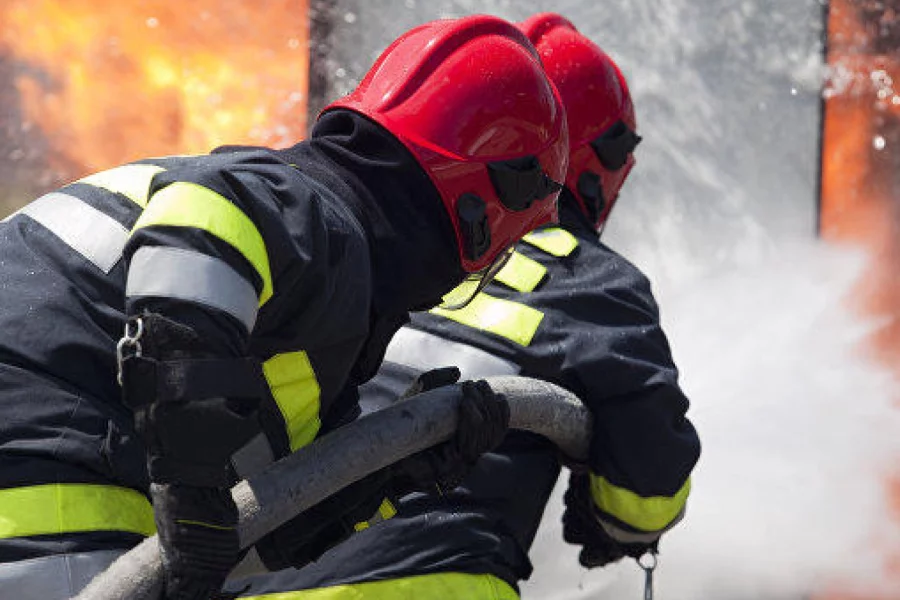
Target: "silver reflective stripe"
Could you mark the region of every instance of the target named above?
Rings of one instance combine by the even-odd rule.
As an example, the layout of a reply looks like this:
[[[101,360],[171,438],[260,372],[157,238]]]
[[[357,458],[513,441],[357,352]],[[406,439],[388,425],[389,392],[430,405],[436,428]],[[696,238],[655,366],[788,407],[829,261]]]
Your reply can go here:
[[[105,273],[109,273],[121,257],[130,232],[117,221],[73,196],[57,192],[45,194],[9,217],[17,215],[26,215],[48,229],[69,246]]]
[[[258,473],[266,466],[274,462],[274,453],[267,439],[264,434],[259,434],[232,455],[231,460],[236,473],[240,478],[245,478]]]
[[[130,298],[147,297],[159,297],[179,299],[215,308],[233,316],[246,326],[248,331],[252,331],[258,311],[258,295],[250,283],[222,260],[195,251],[166,247],[140,247],[131,259],[126,286],[126,296]]]
[[[460,368],[462,380],[493,376],[514,375],[520,371],[520,367],[514,363],[467,344],[447,340],[436,335],[410,328],[404,327],[399,330],[390,343],[385,356],[385,360],[403,365],[419,371],[423,371],[443,366],[456,366]]]
[[[653,532],[639,532],[629,531],[622,528],[601,518],[597,519],[602,527],[610,537],[623,544],[636,543],[650,544],[659,539],[664,532],[669,530],[682,520],[684,516],[684,508],[678,516],[668,525],[664,529]]]
[[[116,550],[54,555],[0,564],[0,594],[4,598],[20,600],[68,600],[81,591],[97,575],[106,570],[113,561],[125,553],[125,550]]]

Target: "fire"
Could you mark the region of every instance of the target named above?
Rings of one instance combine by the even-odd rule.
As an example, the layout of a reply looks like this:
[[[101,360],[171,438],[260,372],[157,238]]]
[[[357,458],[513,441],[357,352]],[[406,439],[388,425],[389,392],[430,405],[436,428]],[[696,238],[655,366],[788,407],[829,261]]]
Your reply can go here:
[[[829,25],[829,64],[831,79],[826,95],[822,187],[822,234],[825,239],[858,245],[871,255],[869,268],[859,282],[854,300],[856,307],[867,314],[882,317],[884,324],[870,339],[872,352],[885,364],[896,370],[900,356],[900,283],[896,276],[896,266],[900,260],[900,214],[897,210],[896,198],[900,183],[900,63],[896,56],[900,41],[900,22],[894,2],[885,3],[866,0],[831,0]],[[816,600],[897,600],[900,593],[868,591],[862,582],[833,582]],[[896,589],[900,583],[900,544],[892,540],[871,540],[883,557],[882,570],[886,583]],[[886,481],[886,491],[892,512],[884,518],[900,522],[900,475],[892,474]]]
[[[895,198],[900,181],[897,174],[900,166],[900,61],[895,56],[900,38],[896,33],[900,20],[892,9],[850,0],[832,2],[829,38],[832,81],[826,94],[825,151],[823,156],[822,233],[826,239],[852,243],[866,248],[874,259],[869,273],[861,284],[857,299],[861,308],[868,313],[886,317],[886,324],[873,339],[875,351],[886,364],[895,365],[900,357],[900,285],[895,276],[895,266],[900,258],[900,213],[896,209]]]
[[[68,179],[141,157],[206,152],[223,142],[283,146],[294,142],[305,135],[308,52],[307,0],[235,0],[225,3],[215,0],[137,0],[119,3],[106,0],[4,0],[0,5],[0,61],[12,62],[12,83],[18,96],[20,127],[37,127],[49,148],[43,159],[46,165],[60,170],[60,178]]]

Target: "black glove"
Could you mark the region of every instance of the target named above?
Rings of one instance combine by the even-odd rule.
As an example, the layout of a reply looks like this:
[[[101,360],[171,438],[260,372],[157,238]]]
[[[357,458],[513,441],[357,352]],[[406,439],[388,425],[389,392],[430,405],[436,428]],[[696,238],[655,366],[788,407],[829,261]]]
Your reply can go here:
[[[125,403],[132,408],[136,427],[147,449],[149,476],[153,483],[181,483],[204,487],[231,487],[236,479],[230,468],[231,455],[262,431],[257,416],[261,396],[266,393],[261,368],[255,359],[219,358],[202,336],[191,328],[156,314],[147,313],[129,319],[129,331],[140,329],[141,333],[135,349],[125,355],[121,365],[123,396]]]
[[[165,600],[205,600],[218,597],[228,573],[242,558],[237,529],[238,513],[229,489],[197,487],[174,484],[151,484],[151,493],[164,567],[166,572]]]
[[[259,364],[251,359],[219,358],[202,336],[192,329],[157,314],[145,313],[129,320],[129,338],[122,345],[121,373],[124,399],[134,412],[136,428],[146,446],[154,512],[166,571],[166,599],[206,600],[218,592],[227,575],[242,557],[236,529],[237,511],[229,490],[236,477],[229,464],[232,454],[260,432],[257,410],[262,382]]]
[[[457,431],[452,439],[406,458],[393,466],[396,490],[433,492],[435,485],[441,494],[458,486],[471,470],[481,455],[497,447],[504,439],[509,423],[509,407],[504,397],[494,392],[485,380],[461,382],[460,387],[461,395],[459,406]],[[460,373],[454,367],[427,372],[418,378],[416,383],[421,389],[417,393],[431,389],[426,385],[446,385],[451,375]]]
[[[291,567],[300,568],[318,559],[323,553],[345,540],[353,534],[358,523],[371,520],[385,501],[395,503],[401,492],[394,488],[399,484],[403,492],[433,487],[437,478],[434,471],[451,468],[445,465],[455,462],[443,456],[449,452],[441,445],[406,463],[423,483],[413,484],[403,466],[395,465],[372,474],[348,486],[287,522],[257,542],[255,549],[268,570],[275,571]],[[421,393],[456,382],[460,374],[456,367],[447,367],[427,371],[418,376],[400,398],[402,400]]]
[[[579,563],[587,568],[601,567],[619,560],[626,555],[636,559],[649,551],[656,552],[657,543],[633,543],[623,544],[613,539],[602,526],[598,520],[593,499],[590,492],[590,481],[588,473],[578,473],[572,472],[569,479],[569,486],[564,496],[565,510],[562,517],[564,540],[571,544],[583,546],[579,556]]]
[[[393,502],[395,497],[390,491],[388,470],[383,470],[372,474],[350,485],[295,517],[258,541],[256,545],[257,552],[267,569],[273,572],[290,567],[299,568],[318,559],[321,555],[353,534],[358,523],[372,519],[384,501]]]

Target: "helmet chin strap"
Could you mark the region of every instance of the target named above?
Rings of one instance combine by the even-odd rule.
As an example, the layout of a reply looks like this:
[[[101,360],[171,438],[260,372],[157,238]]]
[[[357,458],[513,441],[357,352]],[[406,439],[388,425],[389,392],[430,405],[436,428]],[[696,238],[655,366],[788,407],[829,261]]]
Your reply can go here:
[[[490,265],[475,273],[469,274],[461,284],[444,296],[439,308],[446,310],[460,310],[469,305],[472,301],[494,278],[500,272],[510,259],[514,251],[514,246],[510,246],[499,254]]]

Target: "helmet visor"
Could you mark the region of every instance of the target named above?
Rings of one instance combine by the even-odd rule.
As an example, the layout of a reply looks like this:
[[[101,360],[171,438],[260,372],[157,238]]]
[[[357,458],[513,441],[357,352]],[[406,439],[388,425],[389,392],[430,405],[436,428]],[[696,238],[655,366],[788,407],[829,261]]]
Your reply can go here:
[[[514,246],[510,246],[499,254],[491,264],[476,272],[468,274],[458,286],[443,296],[439,308],[446,310],[459,310],[468,305],[493,279],[508,262],[514,252]]]

